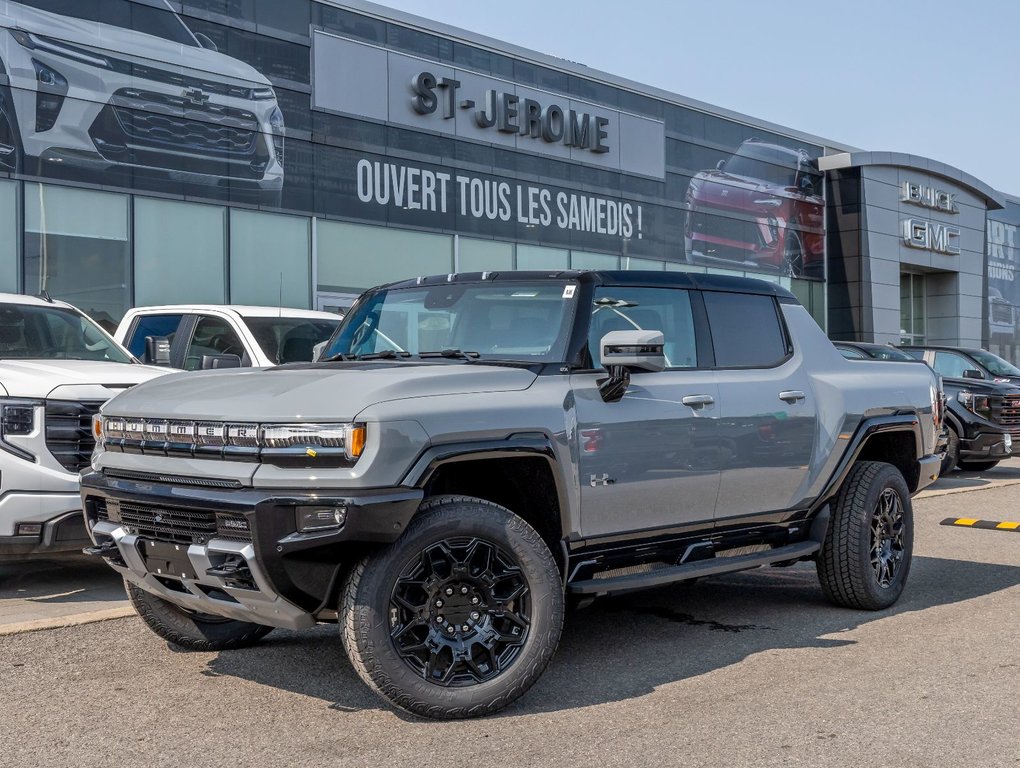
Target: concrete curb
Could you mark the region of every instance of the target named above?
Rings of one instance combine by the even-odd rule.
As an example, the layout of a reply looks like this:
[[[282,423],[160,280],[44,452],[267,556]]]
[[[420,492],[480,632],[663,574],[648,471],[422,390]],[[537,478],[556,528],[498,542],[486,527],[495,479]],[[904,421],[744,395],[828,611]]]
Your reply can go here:
[[[13,624],[0,625],[0,636],[12,635],[30,632],[74,626],[97,622],[130,617],[136,615],[135,611],[130,605],[116,608],[106,609],[57,617],[32,620]]]
[[[926,489],[913,498],[917,499],[922,499],[959,493],[979,491],[1005,487],[1020,484],[1020,479],[1010,479],[1008,480],[991,480],[987,485],[950,488]]]

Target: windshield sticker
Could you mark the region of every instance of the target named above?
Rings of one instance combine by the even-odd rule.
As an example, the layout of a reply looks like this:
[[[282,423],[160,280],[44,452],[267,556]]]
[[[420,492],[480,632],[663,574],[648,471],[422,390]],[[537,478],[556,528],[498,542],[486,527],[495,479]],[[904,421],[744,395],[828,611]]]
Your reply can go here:
[[[562,298],[567,299],[573,298],[577,286],[573,284],[569,284],[564,287]]]

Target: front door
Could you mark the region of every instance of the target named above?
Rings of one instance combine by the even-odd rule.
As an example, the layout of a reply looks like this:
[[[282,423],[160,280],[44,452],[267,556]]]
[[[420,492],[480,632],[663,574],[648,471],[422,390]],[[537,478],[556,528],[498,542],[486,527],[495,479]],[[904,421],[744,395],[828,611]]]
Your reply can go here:
[[[583,536],[609,535],[619,532],[673,527],[712,520],[719,483],[716,436],[718,392],[713,371],[698,369],[698,354],[689,292],[678,289],[605,286],[596,290],[589,342],[595,368],[602,368],[598,358],[599,340],[609,331],[642,329],[663,331],[667,369],[659,372],[634,372],[625,396],[618,402],[603,402],[596,383],[606,377],[606,371],[574,374],[571,381],[577,416],[576,434],[581,498],[581,524]]]

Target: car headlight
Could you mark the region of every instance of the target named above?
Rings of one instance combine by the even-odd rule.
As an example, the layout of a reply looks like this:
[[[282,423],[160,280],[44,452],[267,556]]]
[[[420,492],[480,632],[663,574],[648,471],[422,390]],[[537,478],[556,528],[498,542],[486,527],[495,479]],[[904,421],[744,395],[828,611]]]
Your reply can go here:
[[[346,424],[270,424],[262,427],[261,440],[264,449],[274,449],[303,448],[309,457],[316,458],[319,449],[330,450],[342,449],[347,457],[353,460],[360,457],[364,451],[366,439],[366,429],[364,425]]]
[[[768,198],[762,198],[753,200],[752,202],[757,205],[770,206],[775,207],[779,207],[783,205],[783,200],[773,197]]]
[[[987,419],[991,419],[991,400],[993,399],[986,395],[977,395],[969,391],[965,390],[959,393],[957,399],[963,406],[980,417]]]
[[[269,124],[274,133],[282,134],[284,130],[284,117],[281,110],[278,106],[274,108],[269,117]]]
[[[0,448],[12,453],[25,460],[34,462],[37,458],[34,454],[22,447],[11,443],[8,438],[15,437],[28,437],[34,434],[42,425],[37,423],[36,410],[43,404],[37,401],[0,398]]]
[[[112,69],[110,60],[103,56],[53,38],[26,32],[22,30],[11,30],[11,34],[20,45],[30,50],[39,50],[79,62],[105,69]]]
[[[266,100],[275,98],[276,95],[272,87],[266,86],[259,86],[251,89],[250,93],[252,100]]]

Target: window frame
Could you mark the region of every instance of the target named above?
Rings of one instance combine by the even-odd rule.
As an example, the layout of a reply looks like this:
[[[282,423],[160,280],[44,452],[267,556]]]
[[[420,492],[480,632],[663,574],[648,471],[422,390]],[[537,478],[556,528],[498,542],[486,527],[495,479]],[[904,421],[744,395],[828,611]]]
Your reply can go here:
[[[793,340],[780,307],[781,301],[778,297],[772,295],[747,291],[719,290],[700,289],[703,298],[704,293],[727,294],[741,296],[756,296],[771,300],[786,350],[786,354],[769,365],[756,364],[744,365],[716,365],[715,346],[714,338],[711,333],[711,325],[706,304],[704,308],[705,314],[705,322],[709,332],[710,346],[713,364],[711,370],[773,370],[786,364],[793,356],[795,352]]]

